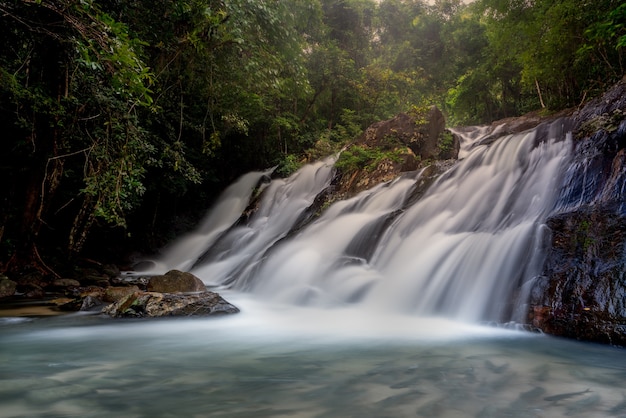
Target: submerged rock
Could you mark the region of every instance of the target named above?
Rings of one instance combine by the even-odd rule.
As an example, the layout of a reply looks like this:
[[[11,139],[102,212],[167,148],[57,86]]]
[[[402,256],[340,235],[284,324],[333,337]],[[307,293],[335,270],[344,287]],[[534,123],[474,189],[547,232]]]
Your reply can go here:
[[[137,291],[104,308],[102,312],[113,317],[155,317],[178,316],[196,316],[219,315],[236,313],[240,310],[225,300],[217,293],[208,291],[190,294],[180,294]]]

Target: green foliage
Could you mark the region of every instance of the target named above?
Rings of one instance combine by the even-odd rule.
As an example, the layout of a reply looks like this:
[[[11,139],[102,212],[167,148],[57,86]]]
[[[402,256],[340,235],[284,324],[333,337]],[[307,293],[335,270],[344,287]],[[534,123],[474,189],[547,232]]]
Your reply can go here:
[[[486,85],[496,110],[503,109],[504,113],[492,115],[496,117],[509,116],[541,108],[556,109],[578,105],[592,94],[597,93],[619,79],[623,73],[622,52],[613,48],[619,38],[619,31],[623,30],[619,23],[621,6],[616,7],[616,1],[604,0],[592,2],[542,0],[531,2],[522,2],[515,0],[480,0],[475,3],[474,17],[484,24],[488,40],[486,60],[480,71],[490,83],[497,80],[496,88]],[[463,90],[479,93],[477,89],[464,86],[459,95],[452,93],[450,103],[454,105],[467,106],[468,100],[463,98]]]
[[[588,60],[592,62],[598,62],[594,66],[594,70],[599,70],[604,67],[610,71],[614,78],[619,78],[623,71],[622,61],[623,55],[623,48],[626,47],[626,3],[621,5],[609,12],[605,18],[591,23],[584,32],[585,42],[581,45],[577,51],[578,57],[580,61]]]
[[[454,142],[454,138],[453,133],[448,130],[444,130],[440,135],[438,139],[438,146],[440,153],[444,154],[450,152],[453,148]]]
[[[399,149],[396,149],[388,151],[383,151],[379,148],[370,148],[364,145],[354,145],[341,153],[339,158],[335,164],[336,168],[344,172],[352,172],[358,170],[372,171],[376,169],[382,160],[387,159],[396,162],[402,162],[402,157],[403,151]]]
[[[132,219],[166,225],[180,207],[202,208],[217,189],[243,172],[279,163],[278,171],[285,176],[297,169],[301,161],[324,157],[352,143],[370,124],[407,110],[421,124],[434,103],[445,112],[449,123],[481,123],[545,107],[544,112],[566,106],[576,106],[622,77],[626,36],[626,6],[614,0],[583,2],[572,0],[477,0],[468,5],[458,0],[231,0],[205,0],[108,2],[50,0],[0,2],[0,36],[5,47],[0,53],[0,124],[3,130],[0,169],[7,185],[0,194],[8,213],[0,220],[4,239],[17,244],[37,241],[42,234],[54,242],[67,241],[70,251],[79,251],[91,228],[133,227]],[[338,163],[344,170],[373,169],[385,158],[397,161],[400,152],[391,135],[385,152],[354,145],[342,153]],[[439,141],[442,153],[452,146],[452,138],[446,135]],[[596,121],[611,129],[615,115]],[[171,209],[158,202],[176,202]]]
[[[321,134],[319,139],[315,142],[313,146],[305,151],[306,156],[309,161],[314,161],[337,153],[342,149],[342,144],[338,142],[331,141],[329,137],[328,132]]]
[[[282,177],[287,177],[294,173],[303,166],[302,162],[298,160],[296,155],[291,154],[287,154],[280,162],[275,172]]]
[[[422,125],[428,123],[428,115],[430,111],[430,106],[423,105],[421,106],[416,105],[412,105],[408,111],[407,114],[412,117],[415,121],[415,125]]]

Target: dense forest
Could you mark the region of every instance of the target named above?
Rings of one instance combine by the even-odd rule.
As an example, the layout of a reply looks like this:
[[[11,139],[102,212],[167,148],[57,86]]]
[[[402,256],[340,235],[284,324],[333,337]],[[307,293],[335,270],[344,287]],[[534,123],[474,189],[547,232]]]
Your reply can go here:
[[[449,125],[483,123],[532,111],[546,113],[577,106],[600,93],[624,75],[626,36],[626,5],[617,0],[477,0],[466,5],[459,0],[182,0],[178,1],[152,0],[0,0],[0,110],[1,148],[0,272],[17,271],[29,265],[46,271],[77,257],[124,257],[130,250],[149,251],[158,248],[197,219],[225,185],[246,171],[277,166],[276,174],[287,175],[306,160],[329,154],[362,132],[369,124],[406,111],[435,104],[445,113]]]

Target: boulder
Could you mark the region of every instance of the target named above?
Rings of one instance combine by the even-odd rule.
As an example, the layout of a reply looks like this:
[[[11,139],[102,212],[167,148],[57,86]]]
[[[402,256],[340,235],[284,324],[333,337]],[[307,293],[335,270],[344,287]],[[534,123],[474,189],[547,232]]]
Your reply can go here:
[[[86,287],[76,288],[72,289],[72,291],[74,298],[58,306],[59,310],[64,311],[99,311],[108,304],[103,301],[104,294],[104,290],[103,288],[91,285]]]
[[[391,119],[375,123],[368,127],[356,142],[372,147],[383,147],[388,146],[390,140],[394,140],[410,149],[414,155],[419,156],[421,160],[436,159],[453,159],[457,158],[460,145],[459,139],[445,128],[445,119],[442,113],[435,105],[426,109],[422,109],[409,113],[401,113]]]
[[[219,294],[208,291],[197,293],[178,294],[137,291],[104,308],[102,312],[112,317],[118,318],[123,317],[157,317],[180,316],[198,316],[219,315],[236,313],[240,310],[224,300]]]
[[[0,276],[0,298],[8,297],[14,295],[14,294],[16,290],[17,283],[9,279],[5,276]]]
[[[147,285],[147,292],[170,293],[179,293],[202,292],[206,291],[206,287],[202,281],[191,273],[176,270],[172,270],[161,276],[155,276],[150,279]]]
[[[134,286],[112,286],[108,287],[104,290],[104,294],[102,296],[103,301],[111,303],[119,301],[121,299],[126,297],[131,294],[140,290],[138,287],[133,285]]]
[[[375,123],[368,127],[360,137],[343,151],[336,165],[339,169],[338,179],[333,183],[334,190],[328,195],[328,200],[332,201],[349,198],[362,191],[397,178],[401,173],[412,172],[439,161],[457,159],[460,146],[459,138],[446,128],[443,114],[436,106],[414,110],[408,113],[401,113],[391,119]],[[346,167],[342,167],[342,162],[351,162]]]

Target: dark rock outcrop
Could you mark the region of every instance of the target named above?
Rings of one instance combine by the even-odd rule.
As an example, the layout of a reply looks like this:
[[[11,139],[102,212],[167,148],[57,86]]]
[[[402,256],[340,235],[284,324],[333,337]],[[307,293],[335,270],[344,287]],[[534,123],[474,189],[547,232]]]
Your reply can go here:
[[[574,157],[564,178],[556,206],[546,222],[552,232],[551,244],[542,274],[536,281],[531,293],[529,320],[534,326],[550,334],[626,346],[626,80],[617,85],[601,98],[589,103],[572,118],[577,127],[574,140]]]
[[[200,316],[229,314],[239,312],[237,308],[226,301],[218,294],[207,290],[203,282],[191,273],[172,270],[164,275],[151,277],[147,282],[146,288],[140,289],[137,284],[141,284],[145,281],[135,281],[131,284],[116,286],[111,286],[104,288],[93,286],[77,289],[72,300],[58,307],[61,311],[86,311],[103,313],[116,318],[130,317],[139,318],[150,318],[172,316]]]
[[[239,312],[239,309],[229,303],[216,293],[207,291],[199,293],[187,294],[178,294],[137,291],[104,308],[102,312],[116,318],[125,317],[137,318],[146,317],[191,316],[201,316],[230,314]]]

